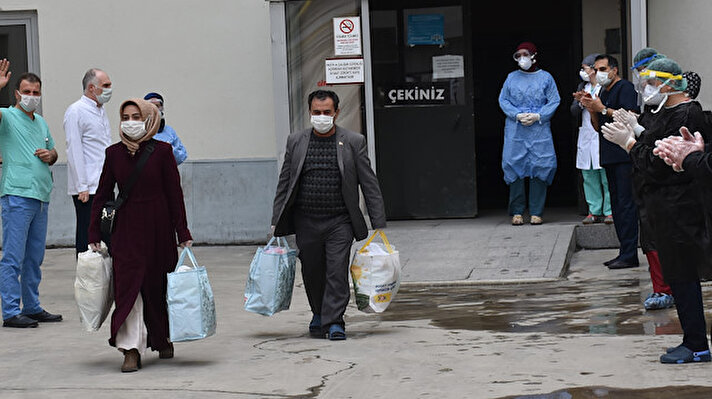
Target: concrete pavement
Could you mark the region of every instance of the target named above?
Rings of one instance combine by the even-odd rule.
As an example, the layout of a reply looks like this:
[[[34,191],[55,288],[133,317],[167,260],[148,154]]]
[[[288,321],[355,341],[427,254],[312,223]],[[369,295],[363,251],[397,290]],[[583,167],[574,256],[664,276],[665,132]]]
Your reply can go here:
[[[577,387],[643,388],[694,385],[709,387],[711,364],[672,366],[657,363],[663,348],[679,344],[681,337],[674,310],[644,313],[640,302],[650,290],[646,267],[612,272],[599,264],[615,255],[615,250],[580,251],[573,254],[567,279],[523,284],[489,286],[405,285],[391,308],[381,315],[360,313],[351,302],[346,314],[348,340],[340,342],[308,338],[306,326],[310,317],[300,275],[296,285],[291,309],[267,318],[242,310],[244,286],[254,246],[235,247],[196,247],[197,260],[207,267],[216,298],[218,334],[202,341],[176,344],[176,358],[160,361],[155,353],[147,353],[139,373],[120,374],[122,354],[107,345],[107,325],[94,334],[82,331],[73,299],[74,257],[72,249],[49,249],[43,266],[42,303],[49,311],[63,313],[66,321],[28,330],[0,328],[0,397],[7,398],[392,398],[434,397],[453,398],[495,398],[511,395],[536,394]],[[402,252],[404,247],[394,225],[389,233]],[[464,229],[449,234],[450,238],[464,237]],[[434,259],[431,268],[441,267]]]

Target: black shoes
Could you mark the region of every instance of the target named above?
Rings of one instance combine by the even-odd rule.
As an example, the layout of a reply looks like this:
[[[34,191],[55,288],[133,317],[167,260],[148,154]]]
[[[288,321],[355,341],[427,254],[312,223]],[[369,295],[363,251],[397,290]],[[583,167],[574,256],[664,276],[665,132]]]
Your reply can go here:
[[[620,260],[616,260],[606,266],[612,270],[630,268],[638,267],[639,263],[637,262],[633,263]]]
[[[613,263],[617,261],[618,261],[619,258],[617,257],[615,258],[614,258],[605,262],[603,262],[604,267],[605,266],[608,266]]]
[[[17,315],[3,321],[3,327],[22,328],[36,328],[38,325],[38,321],[28,317],[24,315]]]
[[[59,322],[63,320],[62,315],[58,314],[51,314],[45,310],[41,310],[43,311],[35,314],[31,314],[25,315],[29,318],[34,320],[38,322]]]

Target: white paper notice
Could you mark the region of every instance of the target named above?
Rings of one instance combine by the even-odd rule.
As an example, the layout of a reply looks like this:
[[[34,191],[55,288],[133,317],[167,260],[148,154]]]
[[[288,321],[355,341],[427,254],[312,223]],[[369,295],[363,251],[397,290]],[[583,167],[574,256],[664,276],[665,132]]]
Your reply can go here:
[[[363,58],[353,58],[351,59],[346,58],[342,59],[328,59],[325,61],[326,83],[329,84],[343,84],[364,83],[364,67]]]
[[[334,54],[338,56],[362,55],[361,42],[360,21],[360,17],[339,17],[333,19],[334,47]]]
[[[433,56],[432,61],[433,79],[459,78],[464,76],[464,57],[460,55],[445,55],[441,56]]]

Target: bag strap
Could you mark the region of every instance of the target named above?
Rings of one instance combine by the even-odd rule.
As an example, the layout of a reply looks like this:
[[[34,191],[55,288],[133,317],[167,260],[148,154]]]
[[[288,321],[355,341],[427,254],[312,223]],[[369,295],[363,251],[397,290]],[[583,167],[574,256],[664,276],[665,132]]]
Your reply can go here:
[[[266,248],[272,246],[273,242],[276,241],[276,246],[279,247],[285,248],[289,251],[291,249],[288,244],[287,240],[285,238],[273,236],[268,242],[265,247]]]
[[[129,194],[136,182],[138,178],[140,173],[145,165],[149,157],[154,150],[155,145],[155,141],[151,141],[144,149],[129,179],[129,180],[122,191],[121,189],[118,197],[115,202],[115,210],[118,210],[127,198]]]
[[[177,271],[180,266],[182,266],[185,259],[186,255],[188,256],[192,264],[194,269],[198,267],[198,263],[190,247],[184,247],[180,255],[174,271]]]
[[[366,249],[376,236],[379,235],[381,238],[386,248],[389,253],[393,253],[394,252],[385,234],[382,230],[378,229],[374,231],[374,232],[367,240],[364,244],[359,250],[360,251],[357,252],[362,253],[366,252]]]

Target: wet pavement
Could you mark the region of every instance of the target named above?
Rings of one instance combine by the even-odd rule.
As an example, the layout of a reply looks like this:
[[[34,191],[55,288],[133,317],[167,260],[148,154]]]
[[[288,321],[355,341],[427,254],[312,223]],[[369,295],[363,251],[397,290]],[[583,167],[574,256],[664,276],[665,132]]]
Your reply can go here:
[[[433,326],[448,329],[479,330],[514,333],[528,333],[532,332],[578,334],[586,333],[599,334],[644,334],[651,332],[658,334],[680,334],[681,330],[674,309],[649,312],[642,312],[640,296],[640,282],[637,277],[613,281],[594,279],[580,281],[564,280],[555,282],[518,285],[504,285],[477,287],[474,291],[472,287],[412,288],[402,288],[398,294],[398,300],[379,319],[383,321],[429,320]]]
[[[0,398],[195,398],[429,398],[649,398],[712,398],[712,364],[663,365],[657,360],[665,348],[679,344],[681,336],[674,309],[645,313],[641,303],[651,290],[646,266],[612,272],[600,264],[616,254],[611,250],[581,251],[574,254],[567,279],[522,284],[450,285],[404,284],[391,307],[383,314],[362,314],[351,302],[346,313],[348,340],[339,342],[309,338],[306,328],[311,316],[299,275],[290,309],[267,318],[244,311],[242,297],[249,264],[256,247],[195,247],[198,261],[207,268],[215,296],[218,319],[217,335],[204,340],[176,344],[176,358],[161,361],[155,353],[144,354],[142,371],[130,374],[120,374],[121,355],[107,344],[108,324],[95,333],[82,332],[73,298],[74,260],[73,249],[48,250],[43,268],[42,303],[49,311],[63,313],[65,320],[29,330],[0,329],[0,386]],[[712,304],[712,286],[703,288],[706,304]]]

